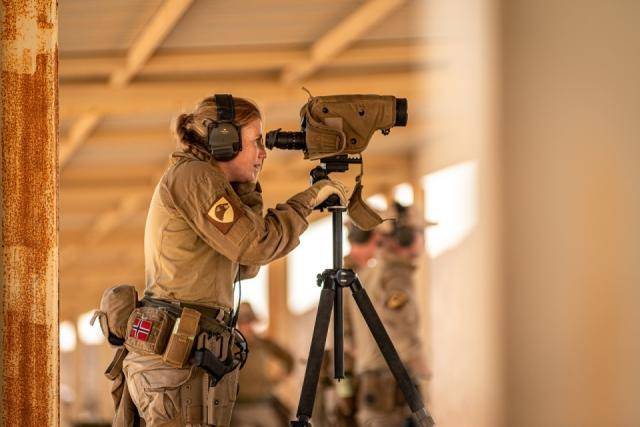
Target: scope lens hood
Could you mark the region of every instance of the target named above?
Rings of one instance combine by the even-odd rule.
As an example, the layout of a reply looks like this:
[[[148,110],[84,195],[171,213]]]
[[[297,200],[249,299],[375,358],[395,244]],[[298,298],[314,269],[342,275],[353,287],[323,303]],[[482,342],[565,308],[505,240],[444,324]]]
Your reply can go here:
[[[408,117],[408,104],[406,98],[396,98],[396,116],[394,126],[401,126],[403,127],[407,125]]]

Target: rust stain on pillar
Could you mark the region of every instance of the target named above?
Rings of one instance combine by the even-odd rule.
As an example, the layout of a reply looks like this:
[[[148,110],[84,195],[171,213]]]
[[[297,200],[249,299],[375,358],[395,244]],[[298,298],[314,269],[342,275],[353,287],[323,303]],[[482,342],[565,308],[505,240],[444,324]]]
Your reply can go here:
[[[1,194],[2,283],[0,289],[2,346],[0,352],[0,389],[1,395],[0,426],[57,426],[59,422],[58,377],[59,356],[58,351],[58,197],[57,148],[58,108],[57,67],[57,5],[55,0],[2,0],[1,27],[1,79],[0,134],[2,147]]]

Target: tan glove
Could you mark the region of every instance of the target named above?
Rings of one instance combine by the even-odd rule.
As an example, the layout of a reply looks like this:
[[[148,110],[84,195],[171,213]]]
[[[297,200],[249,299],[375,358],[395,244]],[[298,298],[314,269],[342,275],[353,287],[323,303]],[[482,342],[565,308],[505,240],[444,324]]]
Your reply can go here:
[[[347,194],[348,192],[347,188],[340,182],[327,179],[323,179],[313,184],[310,188],[310,190],[315,190],[315,196],[311,202],[311,207],[315,207],[319,205],[332,195],[337,195],[340,199],[342,205],[346,205],[348,198]]]

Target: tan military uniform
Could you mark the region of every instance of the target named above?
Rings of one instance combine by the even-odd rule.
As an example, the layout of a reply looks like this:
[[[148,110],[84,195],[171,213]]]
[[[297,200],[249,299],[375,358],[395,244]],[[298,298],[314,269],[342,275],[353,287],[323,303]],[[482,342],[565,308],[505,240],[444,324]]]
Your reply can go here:
[[[285,255],[298,245],[300,235],[308,225],[306,218],[312,210],[312,204],[316,195],[312,189],[302,192],[262,216],[262,200],[259,187],[249,184],[232,186],[214,160],[204,161],[191,153],[177,152],[172,155],[172,163],[156,187],[151,201],[145,229],[145,242],[146,296],[165,300],[186,302],[230,311],[233,304],[232,284],[237,276],[248,277],[256,274],[259,266]],[[160,356],[149,356],[131,352],[125,360],[123,366],[131,397],[142,417],[150,426],[214,425],[227,426],[237,393],[237,371],[227,374],[215,388],[209,389],[205,373],[198,368],[176,369],[163,363]]]
[[[276,399],[273,393],[283,375],[273,375],[273,362],[277,363],[279,368],[286,374],[291,373],[294,367],[294,360],[290,353],[272,340],[255,336],[249,340],[250,356],[240,374],[240,388],[232,418],[232,427],[275,427],[286,425],[289,415],[280,413],[283,408]]]
[[[377,265],[368,272],[363,284],[401,359],[411,374],[416,377],[428,374],[423,359],[424,354],[419,334],[419,314],[413,276],[416,267],[409,261],[396,256],[386,251],[382,251]],[[361,427],[376,426],[402,426],[410,412],[380,351],[363,318],[357,315],[353,317],[354,331],[354,342],[356,350],[355,368],[358,381],[358,408],[357,419]]]

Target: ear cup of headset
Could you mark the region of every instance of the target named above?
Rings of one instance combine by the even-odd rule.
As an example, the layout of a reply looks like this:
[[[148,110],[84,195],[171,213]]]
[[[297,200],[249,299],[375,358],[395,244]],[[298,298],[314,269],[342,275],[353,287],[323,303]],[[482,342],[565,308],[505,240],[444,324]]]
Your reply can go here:
[[[240,134],[238,130],[232,123],[224,122],[220,123],[213,123],[210,128],[208,142],[210,151],[214,158],[219,161],[227,161],[233,159],[241,149],[241,145]]]
[[[209,126],[208,144],[210,152],[217,161],[228,161],[234,158],[242,148],[240,133],[239,129],[233,124],[235,117],[235,108],[232,94],[216,94],[215,97],[217,119]]]

